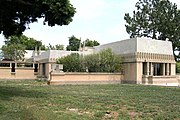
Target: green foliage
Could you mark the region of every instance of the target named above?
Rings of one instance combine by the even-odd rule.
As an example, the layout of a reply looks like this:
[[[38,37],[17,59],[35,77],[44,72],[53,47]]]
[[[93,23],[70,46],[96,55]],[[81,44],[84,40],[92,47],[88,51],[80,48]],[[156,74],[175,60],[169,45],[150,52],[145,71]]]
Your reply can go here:
[[[5,43],[6,44],[2,46],[2,52],[4,59],[9,60],[23,60],[24,58],[24,54],[26,53],[25,50],[34,50],[36,46],[38,48],[42,47],[41,48],[41,49],[45,49],[45,46],[41,44],[43,43],[40,41],[34,40],[36,39],[25,37],[27,36],[21,35],[23,36],[11,36],[7,38],[9,39],[6,39]]]
[[[69,55],[59,59],[57,61],[58,64],[63,64],[63,71],[66,72],[82,72],[83,71],[82,56],[80,56],[80,55],[76,53],[73,53]]]
[[[149,37],[154,39],[165,40],[167,39],[172,42],[174,51],[178,50],[179,52],[180,48],[180,33],[179,35],[180,27],[180,10],[177,9],[177,5],[172,3],[168,0],[140,0],[136,3],[135,7],[138,9],[135,11],[133,11],[133,16],[131,17],[127,12],[124,17],[124,18],[126,21],[126,30],[129,35],[130,33],[130,37],[140,37],[144,36],[145,37]]]
[[[81,39],[76,38],[74,35],[70,37],[69,38],[69,44],[66,49],[69,51],[78,51],[80,47],[85,47],[86,46],[91,47],[100,45],[99,42],[98,42],[95,40],[86,39],[85,41],[81,43]]]
[[[66,73],[66,71],[73,72],[83,72],[87,70],[87,68],[89,72],[121,72],[122,70],[122,59],[119,55],[115,55],[112,51],[111,49],[106,49],[104,50],[99,52],[99,53],[87,55],[83,57],[78,54],[73,53],[73,54],[66,56],[62,58],[59,58],[57,61],[58,64],[63,64],[63,69]]]
[[[69,44],[66,49],[69,51],[78,51],[79,49],[79,45],[80,47],[81,40],[77,38],[73,35],[74,36],[69,37]]]
[[[180,62],[177,62],[176,65],[176,73],[180,73]]]
[[[26,50],[35,50],[36,46],[38,48],[41,48],[43,51],[45,48],[44,44],[43,46],[42,43],[43,42],[33,39],[35,38],[28,38],[27,36],[23,35],[19,36],[12,36],[8,37],[5,41],[5,45],[18,44],[20,44],[24,46]]]
[[[54,46],[49,43],[49,46],[46,47],[47,50],[64,50],[64,45],[58,44],[54,45]]]
[[[94,40],[87,39],[83,42],[85,42],[85,46],[87,46],[92,47],[100,45],[100,43],[98,41]],[[82,42],[82,44],[83,44],[83,43]]]
[[[29,30],[29,24],[38,21],[38,18],[44,18],[44,22],[42,23],[46,24],[46,23],[50,26],[60,25],[60,26],[64,25],[68,25],[71,21],[72,23],[72,17],[74,16],[75,12],[75,8],[71,5],[69,0],[1,0],[0,3],[0,33],[3,32],[3,34],[7,37],[13,35],[18,35],[20,34],[28,28]]]
[[[106,49],[104,50],[103,50],[98,53],[90,55],[85,56],[84,59],[85,59],[84,62],[86,67],[88,68],[89,72],[121,72],[122,70],[122,61],[123,61],[121,56],[117,55],[114,54],[111,49]]]
[[[100,61],[99,54],[89,54],[91,55],[84,56],[84,67],[85,65],[87,70],[88,68],[88,72],[100,72]]]
[[[0,118],[3,120],[104,120],[145,120],[178,120],[180,117],[180,89],[176,87],[169,87],[134,85],[113,84],[101,85],[72,85],[52,86],[48,86],[43,82],[27,80],[22,81],[18,81],[11,80],[4,81],[0,80]]]
[[[2,54],[4,58],[4,60],[23,60],[24,58],[24,54],[26,53],[25,48],[22,44],[16,43],[18,44],[14,43],[13,44],[9,44],[5,45],[2,46]]]

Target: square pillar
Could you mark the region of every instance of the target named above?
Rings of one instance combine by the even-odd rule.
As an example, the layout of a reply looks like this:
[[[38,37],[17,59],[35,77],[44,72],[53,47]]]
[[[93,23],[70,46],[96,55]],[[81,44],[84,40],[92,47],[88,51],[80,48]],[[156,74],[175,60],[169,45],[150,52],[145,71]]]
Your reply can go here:
[[[149,62],[147,62],[147,66],[146,69],[147,67],[146,71],[146,75],[149,75],[150,72],[149,67]]]
[[[158,74],[157,68],[157,64],[154,64],[154,76],[157,76]]]
[[[169,75],[176,75],[176,63],[170,63],[169,70]]]
[[[163,74],[161,75],[165,76],[165,63],[163,63],[162,67],[163,71],[162,69]]]
[[[169,76],[169,63],[167,63],[166,66],[166,75]]]
[[[149,64],[149,75],[153,76],[153,63],[151,61]]]

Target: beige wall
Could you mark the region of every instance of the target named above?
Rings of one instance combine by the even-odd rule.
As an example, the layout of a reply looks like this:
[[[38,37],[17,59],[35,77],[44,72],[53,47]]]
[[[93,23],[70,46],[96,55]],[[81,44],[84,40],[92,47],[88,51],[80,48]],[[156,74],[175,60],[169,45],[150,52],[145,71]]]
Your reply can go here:
[[[81,83],[121,83],[122,78],[123,80],[123,75],[116,73],[117,74],[109,73],[51,73],[51,77],[50,84],[65,84],[72,83],[70,84]]]
[[[5,78],[10,78],[11,76],[11,68],[7,67],[0,67],[0,79]]]
[[[39,68],[39,77],[46,77],[49,81],[50,77],[51,67],[51,63],[47,63],[49,62],[45,63],[40,63],[39,66],[40,70]],[[45,76],[43,76],[43,64],[45,64]]]
[[[176,63],[173,63],[169,66],[171,66],[170,73],[172,75],[176,75]]]
[[[136,70],[137,72],[136,67],[136,63],[132,63],[128,62],[130,63],[124,63],[124,78],[123,83],[136,83]]]
[[[124,73],[125,71],[123,83],[132,83],[141,84],[142,82],[142,62],[131,62],[127,63],[124,63]]]
[[[4,68],[6,67],[1,67],[0,70],[0,79],[35,79],[36,77],[34,74],[34,68],[16,68],[15,72],[13,73],[11,72],[11,68],[8,67]]]
[[[48,62],[46,65],[46,76],[49,81],[50,78],[51,66],[50,62],[49,64]]]
[[[39,64],[39,75],[37,76],[42,77],[42,71],[43,67],[42,69],[42,64]]]
[[[143,78],[144,84],[151,85],[166,85],[171,86],[172,85],[173,86],[177,86],[179,84],[178,80],[176,76],[145,76],[147,75],[143,76]]]
[[[16,79],[35,79],[34,70],[34,68],[16,68],[16,70],[15,75]]]
[[[143,70],[142,66],[143,68],[142,62],[137,62],[136,65],[136,79],[135,79],[137,82],[137,84],[142,84],[142,80]]]

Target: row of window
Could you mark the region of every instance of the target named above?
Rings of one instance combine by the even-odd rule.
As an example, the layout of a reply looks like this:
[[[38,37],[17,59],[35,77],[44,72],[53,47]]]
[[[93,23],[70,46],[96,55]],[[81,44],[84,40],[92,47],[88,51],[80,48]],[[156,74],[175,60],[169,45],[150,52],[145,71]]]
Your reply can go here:
[[[31,63],[24,63],[26,64],[22,63],[17,63],[17,67],[22,67],[20,68],[27,67],[32,68],[33,66],[33,64]],[[16,70],[16,64],[15,63],[11,63],[11,72],[15,72]],[[0,63],[0,67],[10,67],[10,63]],[[34,64],[34,72],[38,72],[38,64]]]
[[[171,73],[171,66],[169,63],[169,68],[167,68],[167,62],[166,64],[165,62],[165,66],[163,66],[164,63],[150,63],[149,66],[147,66],[147,62],[144,62],[143,65],[143,75],[147,75],[147,72],[149,72],[149,75],[158,76],[160,76],[164,74],[165,75],[169,75],[167,73],[168,71],[170,75]],[[147,70],[148,68],[147,67],[149,67],[149,70]],[[165,71],[162,70],[164,69]],[[162,67],[166,67],[164,68]]]

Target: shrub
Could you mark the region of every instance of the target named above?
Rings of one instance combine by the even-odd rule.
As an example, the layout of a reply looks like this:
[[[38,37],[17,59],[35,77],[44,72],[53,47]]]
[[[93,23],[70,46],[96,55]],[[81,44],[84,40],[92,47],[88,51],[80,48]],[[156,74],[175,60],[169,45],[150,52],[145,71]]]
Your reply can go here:
[[[83,57],[78,54],[73,54],[66,56],[62,58],[59,58],[57,61],[58,64],[63,64],[64,67],[63,68],[64,72],[68,72],[66,71],[73,72],[83,72],[87,70],[87,68],[89,72],[121,72],[122,70],[122,58],[118,55],[114,54],[111,49],[106,49],[104,50],[103,50],[98,53],[87,55]]]
[[[180,62],[177,62],[176,65],[176,73],[180,73]]]
[[[76,53],[73,53],[69,55],[62,58],[59,58],[57,61],[58,64],[63,64],[63,71],[66,72],[83,72],[84,70],[83,64],[82,63],[82,59],[83,57]]]

